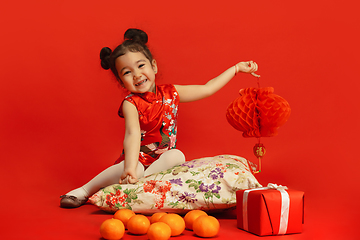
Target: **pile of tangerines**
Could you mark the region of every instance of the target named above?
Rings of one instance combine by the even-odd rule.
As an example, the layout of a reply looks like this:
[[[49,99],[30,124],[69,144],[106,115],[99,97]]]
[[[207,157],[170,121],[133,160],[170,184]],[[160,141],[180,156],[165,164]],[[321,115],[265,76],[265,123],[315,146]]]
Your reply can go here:
[[[193,230],[196,235],[200,237],[213,237],[218,234],[220,226],[219,221],[214,217],[201,210],[194,210],[190,211],[183,217],[177,214],[161,212],[155,213],[149,218],[144,215],[136,214],[131,209],[119,209],[114,215],[112,219],[108,219],[103,222],[100,227],[100,234],[105,239],[121,239],[125,233],[126,228],[130,234],[141,235],[147,235],[150,240],[166,240],[173,236],[179,236],[185,229]]]

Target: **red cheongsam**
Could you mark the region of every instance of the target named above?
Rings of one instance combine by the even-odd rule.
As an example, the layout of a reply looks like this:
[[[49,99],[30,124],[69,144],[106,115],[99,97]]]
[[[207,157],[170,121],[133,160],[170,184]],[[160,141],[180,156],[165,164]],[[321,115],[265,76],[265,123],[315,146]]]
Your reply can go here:
[[[148,92],[140,94],[132,93],[125,97],[124,101],[126,100],[133,104],[138,109],[141,133],[141,145],[140,149],[139,160],[146,168],[152,163],[159,158],[161,154],[170,149],[174,149],[176,146],[177,122],[179,99],[178,93],[173,85],[167,84],[156,86],[156,93]],[[124,150],[119,159],[114,163],[118,163],[124,160]],[[118,113],[120,117],[124,117],[122,111],[122,103]]]

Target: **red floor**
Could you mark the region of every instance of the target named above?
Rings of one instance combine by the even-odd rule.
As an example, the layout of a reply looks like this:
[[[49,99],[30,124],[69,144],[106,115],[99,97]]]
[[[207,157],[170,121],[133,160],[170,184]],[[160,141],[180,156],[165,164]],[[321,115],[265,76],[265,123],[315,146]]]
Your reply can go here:
[[[63,209],[59,207],[59,196],[78,185],[95,173],[98,166],[76,177],[68,166],[61,164],[61,157],[54,157],[52,163],[45,164],[46,158],[36,154],[36,150],[27,152],[38,161],[22,161],[21,165],[16,161],[3,162],[0,172],[1,193],[0,202],[1,223],[0,228],[0,239],[12,240],[33,239],[39,240],[46,239],[75,239],[79,240],[100,239],[99,228],[102,222],[113,216],[100,210],[95,206],[89,203],[77,209]],[[270,236],[271,239],[302,239],[351,240],[360,239],[358,233],[360,212],[357,197],[358,191],[341,191],[341,189],[333,189],[329,187],[304,185],[300,190],[305,191],[305,222],[302,233],[282,236]],[[221,227],[217,239],[233,240],[230,238],[243,239],[257,239],[261,237],[242,231],[236,227],[236,216],[234,211],[215,215],[220,221]],[[184,234],[172,239],[199,239],[190,231],[185,231]],[[146,236],[137,236],[126,234],[123,239],[146,239]],[[264,175],[259,176],[260,182],[267,182]],[[22,159],[16,155],[24,154],[13,152],[14,159]],[[330,192],[334,195],[326,194]]]
[[[101,239],[99,232],[99,228],[101,223],[113,215],[104,212],[89,203],[77,209],[63,209],[58,206],[59,202],[59,198],[55,193],[51,191],[34,194],[21,194],[22,188],[13,188],[14,193],[12,201],[4,201],[2,196],[2,208],[1,212],[2,220],[0,235],[0,239],[50,239],[54,240],[59,239]],[[312,201],[311,196],[307,198],[309,204],[305,209],[305,221],[302,234],[297,234],[281,236],[270,236],[271,239],[351,239],[357,239],[355,226],[359,225],[354,222],[352,225],[342,226],[342,219],[338,219],[338,223],[330,218],[322,218],[319,211],[310,210]],[[236,216],[234,211],[215,215],[219,219],[221,226],[219,234],[215,239],[228,239],[232,238],[241,239],[258,239],[261,237],[242,231],[236,227]],[[173,239],[199,239],[190,231],[186,230],[181,236],[173,237]],[[137,236],[125,234],[123,239],[147,239],[146,236]]]

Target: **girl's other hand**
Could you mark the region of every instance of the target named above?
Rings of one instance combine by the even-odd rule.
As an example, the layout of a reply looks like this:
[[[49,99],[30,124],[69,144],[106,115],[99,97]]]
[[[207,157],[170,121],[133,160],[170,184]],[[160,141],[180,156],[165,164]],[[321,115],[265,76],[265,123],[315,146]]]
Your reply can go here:
[[[245,73],[250,73],[254,76],[256,77],[260,77],[261,76],[254,73],[258,70],[258,64],[252,61],[248,61],[246,62],[241,62],[237,64],[236,63],[235,69],[236,67],[236,73],[242,72]]]
[[[124,172],[121,176],[119,180],[119,183],[122,184],[133,184],[137,182],[138,180],[135,173],[136,172],[132,173],[130,171],[126,173]]]

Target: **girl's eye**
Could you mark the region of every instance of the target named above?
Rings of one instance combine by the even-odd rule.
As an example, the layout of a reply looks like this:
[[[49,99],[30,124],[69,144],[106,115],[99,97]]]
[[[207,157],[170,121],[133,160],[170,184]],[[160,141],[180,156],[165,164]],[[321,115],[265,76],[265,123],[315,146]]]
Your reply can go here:
[[[123,73],[124,76],[131,73],[130,71],[127,71]]]
[[[140,68],[144,67],[146,65],[144,64],[140,64],[139,67]]]

